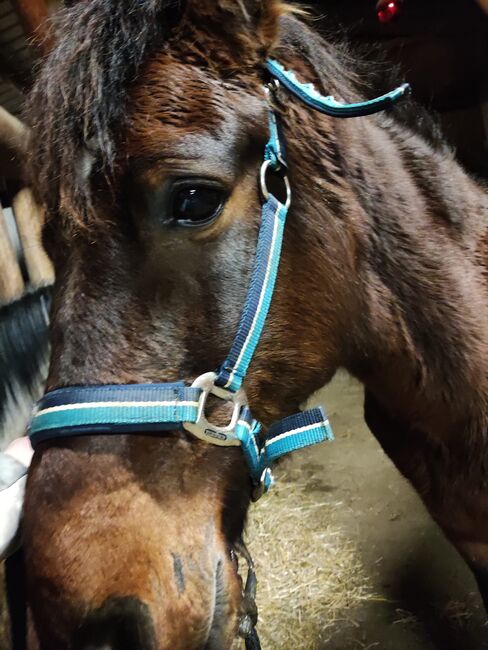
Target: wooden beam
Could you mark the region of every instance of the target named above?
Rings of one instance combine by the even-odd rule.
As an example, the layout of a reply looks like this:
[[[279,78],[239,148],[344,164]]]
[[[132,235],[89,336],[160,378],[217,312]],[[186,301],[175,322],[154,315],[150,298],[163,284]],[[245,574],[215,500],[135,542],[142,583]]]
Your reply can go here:
[[[54,270],[50,260],[42,246],[41,237],[41,231],[44,218],[44,212],[34,201],[31,191],[25,188],[14,197],[12,205],[20,238],[31,285],[35,288],[52,284],[54,280]]]
[[[25,153],[27,144],[28,130],[26,126],[17,118],[12,115],[2,107],[0,107],[0,147],[15,152],[19,158]]]
[[[7,304],[21,297],[24,292],[24,284],[21,271],[17,261],[16,253],[11,243],[2,209],[0,205],[0,305]]]

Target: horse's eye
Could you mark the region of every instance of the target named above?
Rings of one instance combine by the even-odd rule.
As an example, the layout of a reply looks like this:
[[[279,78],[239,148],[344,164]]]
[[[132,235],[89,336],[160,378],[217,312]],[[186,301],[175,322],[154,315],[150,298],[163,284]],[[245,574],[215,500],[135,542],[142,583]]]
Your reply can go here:
[[[194,184],[189,184],[174,189],[172,201],[172,219],[176,221],[178,225],[189,227],[200,227],[209,224],[219,216],[223,208],[225,200],[225,195],[221,188],[210,186]]]

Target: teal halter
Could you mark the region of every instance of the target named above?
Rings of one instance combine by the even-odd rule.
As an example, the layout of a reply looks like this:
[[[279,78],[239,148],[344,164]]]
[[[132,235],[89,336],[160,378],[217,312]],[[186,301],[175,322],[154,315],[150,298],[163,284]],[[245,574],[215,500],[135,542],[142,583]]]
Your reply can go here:
[[[221,446],[241,446],[248,465],[256,499],[269,489],[273,481],[270,467],[278,458],[295,450],[334,438],[323,408],[316,408],[288,417],[272,425],[264,436],[261,432],[261,425],[252,417],[242,385],[262,333],[273,295],[280,259],[285,224],[291,200],[291,189],[288,181],[284,142],[278,116],[269,102],[269,140],[266,146],[260,175],[261,191],[263,196],[262,217],[253,272],[240,323],[227,359],[218,370],[201,375],[189,386],[184,382],[173,383],[91,386],[61,388],[48,393],[40,400],[28,430],[33,447],[47,441],[83,435],[107,435],[127,433],[158,435],[166,431],[184,429],[205,442]],[[409,88],[406,84],[379,98],[355,104],[341,104],[331,97],[324,97],[310,84],[303,84],[275,60],[267,60],[266,69],[274,81],[266,86],[268,94],[281,84],[301,101],[316,110],[335,117],[357,117],[377,112],[392,105],[406,94]],[[233,404],[233,413],[228,426],[218,426],[208,421],[205,415],[206,400],[210,394]],[[268,189],[269,174],[281,178],[284,196],[279,199]]]
[[[344,118],[360,117],[370,115],[392,107],[397,102],[410,93],[410,86],[407,82],[392,91],[371,100],[350,104],[340,103],[331,96],[322,96],[315,88],[313,84],[300,82],[293,71],[288,71],[277,61],[270,59],[266,63],[266,67],[271,76],[279,82],[304,103],[315,110],[333,117]]]
[[[63,388],[47,393],[40,401],[30,424],[29,435],[34,448],[42,442],[83,435],[106,435],[128,433],[158,435],[162,432],[184,429],[205,442],[221,446],[241,446],[248,465],[256,499],[269,489],[273,481],[271,466],[279,458],[295,450],[334,438],[323,408],[317,408],[288,417],[272,425],[265,435],[261,435],[261,425],[252,417],[242,385],[260,339],[271,302],[278,270],[285,224],[291,200],[291,190],[288,178],[284,144],[278,116],[269,102],[269,137],[260,174],[261,193],[263,197],[261,226],[258,237],[256,256],[249,289],[238,329],[228,356],[217,372],[210,372],[198,377],[190,387],[184,382],[170,383],[73,387]],[[288,72],[275,60],[268,60],[265,66],[277,85],[281,84],[308,106],[323,113],[336,117],[357,117],[377,112],[392,105],[406,94],[409,87],[404,85],[382,97],[366,102],[344,105],[330,97],[324,97],[310,84],[300,84],[293,72]],[[210,423],[205,416],[205,404],[210,394],[233,404],[233,413],[229,424],[223,427]],[[257,611],[253,605],[240,621],[239,634],[244,638],[247,650],[259,650],[261,646],[256,629]],[[249,568],[244,598],[254,603],[256,582],[252,561],[244,546],[244,552]],[[282,179],[284,197],[280,201],[268,188],[267,180],[270,173]],[[274,90],[272,83],[267,88],[268,94]]]

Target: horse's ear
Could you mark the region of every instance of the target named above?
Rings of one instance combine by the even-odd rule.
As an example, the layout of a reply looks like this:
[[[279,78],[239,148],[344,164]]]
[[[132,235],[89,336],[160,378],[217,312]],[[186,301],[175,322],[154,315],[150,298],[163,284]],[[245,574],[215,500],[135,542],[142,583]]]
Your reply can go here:
[[[243,15],[245,20],[249,22],[252,29],[258,40],[266,49],[270,49],[278,38],[280,17],[295,10],[288,4],[280,0],[238,0],[233,4],[237,4],[241,11],[241,21]]]
[[[274,45],[278,38],[279,32],[279,21],[282,16],[291,13],[297,13],[298,11],[287,4],[278,0],[265,0],[256,3],[260,5],[260,14],[258,14],[258,28],[261,42],[268,50]]]
[[[252,37],[254,44],[266,50],[270,49],[277,39],[279,30],[279,20],[281,16],[297,10],[281,0],[190,0],[192,12],[203,18],[216,20],[221,27],[224,34],[231,31]]]

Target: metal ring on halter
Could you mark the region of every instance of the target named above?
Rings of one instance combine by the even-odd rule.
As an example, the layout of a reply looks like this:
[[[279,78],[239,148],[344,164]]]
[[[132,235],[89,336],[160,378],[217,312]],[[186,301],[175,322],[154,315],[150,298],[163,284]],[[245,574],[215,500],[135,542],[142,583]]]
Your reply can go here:
[[[215,381],[218,375],[214,372],[209,372],[198,377],[192,384],[192,388],[200,388],[202,391],[199,401],[197,421],[193,423],[187,422],[183,423],[183,427],[188,431],[203,441],[220,446],[238,446],[242,443],[235,435],[235,431],[242,409],[248,403],[245,391],[241,389],[234,393],[223,388],[216,386]],[[209,422],[205,415],[205,408],[208,396],[211,394],[227,402],[232,402],[234,406],[232,416],[228,425],[223,427]]]
[[[274,77],[272,77],[265,83],[264,88],[265,93],[268,98],[272,95],[276,95],[274,94],[280,89],[281,85],[279,81],[279,80]]]
[[[287,209],[290,207],[292,194],[291,191],[291,187],[286,170],[286,166],[282,165],[276,169],[272,168],[273,162],[270,160],[265,160],[261,166],[260,175],[260,187],[263,198],[267,201],[269,200],[270,192],[267,186],[267,181],[266,179],[268,170],[269,170],[281,178],[284,184],[284,187],[286,191],[286,199],[283,206]],[[272,196],[275,196],[274,192]]]

